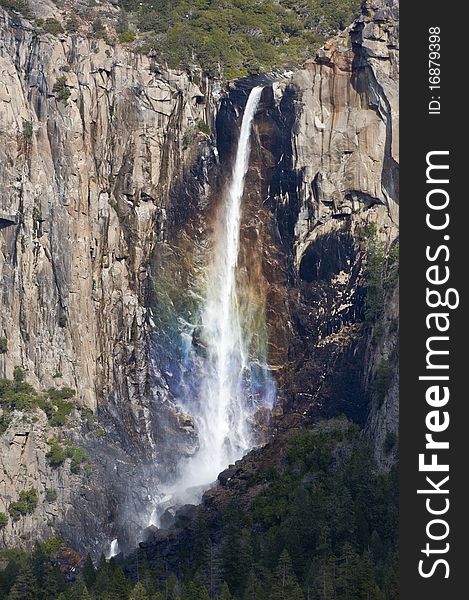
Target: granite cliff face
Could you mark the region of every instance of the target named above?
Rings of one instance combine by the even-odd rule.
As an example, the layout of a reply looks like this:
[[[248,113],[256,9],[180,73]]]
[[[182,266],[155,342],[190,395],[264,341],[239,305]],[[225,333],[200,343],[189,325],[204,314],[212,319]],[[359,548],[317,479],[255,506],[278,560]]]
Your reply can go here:
[[[148,287],[148,258],[155,240],[162,234],[170,184],[178,175],[184,152],[182,138],[198,119],[210,118],[210,98],[183,73],[163,73],[147,59],[82,38],[37,36],[30,24],[2,13],[0,58],[2,83],[0,119],[2,133],[0,191],[1,245],[0,261],[2,296],[1,332],[9,350],[0,356],[0,375],[11,379],[16,365],[26,370],[28,381],[39,389],[67,386],[77,391],[78,404],[98,414],[109,427],[110,445],[127,448],[128,456],[140,453],[149,462],[153,443],[145,415],[150,402],[148,333],[150,328],[145,298]],[[22,454],[18,456],[6,452],[1,509],[5,509],[22,487],[36,482],[43,493],[52,474]],[[39,454],[38,463],[44,462],[46,435],[39,422],[28,428],[13,421],[5,436],[8,441],[30,429],[28,444],[40,444],[30,455]],[[6,527],[4,535],[7,542],[35,528],[35,516]],[[61,487],[62,518],[66,511],[67,496],[82,485],[65,483]],[[103,521],[109,521],[109,499],[105,494]],[[28,474],[21,481],[17,478],[18,460]],[[38,521],[47,521],[47,509],[35,511]],[[91,514],[102,509],[101,503],[87,511]]]
[[[178,353],[174,330],[174,318],[196,309],[196,294],[210,235],[236,141],[240,115],[254,81],[244,80],[223,90],[219,84],[161,68],[153,60],[98,41],[75,36],[37,35],[29,23],[0,13],[0,89],[0,283],[2,294],[0,333],[8,347],[0,356],[0,376],[11,379],[18,365],[37,389],[67,386],[77,391],[77,407],[65,427],[52,430],[39,408],[32,419],[17,410],[3,436],[0,511],[5,512],[21,489],[37,488],[40,502],[33,513],[1,529],[4,543],[30,546],[33,537],[58,533],[79,550],[99,554],[116,535],[127,549],[135,545],[151,511],[151,501],[163,472],[174,469],[178,457],[194,452],[196,441],[192,420],[177,409]],[[397,431],[397,291],[389,258],[397,236],[398,183],[397,106],[397,1],[365,1],[360,19],[321,50],[303,69],[279,79],[260,78],[265,87],[256,120],[241,235],[243,271],[253,304],[265,313],[270,364],[278,384],[278,400],[270,426],[263,426],[263,440],[319,418],[344,413],[364,426],[385,469],[393,463],[396,449],[389,441]],[[56,469],[47,464],[48,438],[59,435],[88,450],[92,467],[88,473],[71,473],[69,460]],[[383,282],[378,318],[367,318],[367,294],[370,287],[370,255],[378,252]],[[46,502],[46,489],[57,489],[57,500]]]
[[[397,284],[390,271],[389,253],[395,251],[398,232],[398,2],[363,2],[361,15],[351,27],[321,49],[316,59],[294,74],[286,89],[292,95],[297,114],[292,130],[291,165],[296,176],[297,194],[288,194],[290,212],[297,210],[291,245],[299,297],[296,311],[297,327],[295,361],[302,363],[288,389],[295,390],[299,372],[306,370],[309,383],[316,381],[310,404],[313,414],[320,405],[327,415],[342,412],[360,420],[367,420],[378,458],[388,465],[393,462],[393,452],[387,455],[383,446],[387,433],[397,433]],[[371,284],[370,257],[377,250],[388,256],[382,274],[382,304],[374,321],[369,316],[366,296]],[[375,393],[375,375],[386,368],[394,374],[382,394]],[[312,394],[310,390],[298,390],[297,394]],[[299,407],[303,411],[305,404],[300,398]],[[301,355],[301,346],[306,347],[306,355]],[[366,234],[372,230],[373,240]]]
[[[2,170],[1,191],[4,251],[2,278],[4,303],[8,308],[2,325],[10,350],[3,358],[3,374],[11,377],[14,364],[27,368],[31,382],[45,387],[56,383],[55,373],[61,374],[60,382],[77,387],[81,403],[95,410],[100,399],[114,393],[131,401],[124,403],[129,411],[141,395],[146,370],[144,289],[147,257],[163,223],[168,190],[182,156],[182,137],[189,125],[204,116],[209,99],[183,74],[158,72],[148,59],[107,47],[103,42],[65,37],[59,40],[49,35],[37,36],[25,22],[14,23],[3,14],[2,33]],[[128,378],[127,364],[134,372]]]

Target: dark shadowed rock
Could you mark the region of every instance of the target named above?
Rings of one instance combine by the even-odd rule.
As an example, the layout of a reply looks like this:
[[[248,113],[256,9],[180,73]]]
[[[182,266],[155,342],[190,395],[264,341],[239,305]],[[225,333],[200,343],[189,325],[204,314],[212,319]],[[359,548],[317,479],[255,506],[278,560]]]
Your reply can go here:
[[[221,472],[218,476],[218,481],[219,481],[221,485],[227,485],[227,484],[230,480],[236,473],[238,469],[233,465],[232,467],[230,464],[230,467]]]

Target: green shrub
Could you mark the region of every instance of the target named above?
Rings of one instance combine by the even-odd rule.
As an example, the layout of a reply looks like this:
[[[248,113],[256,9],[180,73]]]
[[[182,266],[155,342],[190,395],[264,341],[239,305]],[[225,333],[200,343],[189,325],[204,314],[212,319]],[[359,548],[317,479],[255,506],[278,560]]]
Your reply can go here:
[[[32,386],[23,381],[24,373],[21,368],[15,368],[15,380],[0,379],[0,404],[2,408],[12,410],[16,409],[20,410],[25,409],[29,409],[36,405],[39,399],[39,397]]]
[[[51,537],[45,541],[41,544],[41,548],[46,556],[51,556],[58,552],[64,545],[63,540],[57,537]]]
[[[71,95],[71,91],[67,85],[65,76],[60,76],[56,81],[53,86],[52,91],[56,96],[57,99],[67,105],[69,99]]]
[[[16,380],[0,379],[0,405],[3,411],[0,421],[0,433],[6,431],[11,420],[11,412],[14,410],[31,410],[38,405],[40,398],[33,387],[23,381],[24,373],[21,368],[15,368],[15,374]]]
[[[378,407],[382,405],[391,386],[394,375],[394,370],[390,364],[384,361],[382,361],[377,368],[375,377],[372,386],[373,399],[378,403]]]
[[[46,498],[47,502],[54,502],[57,500],[58,496],[57,491],[53,488],[47,488],[46,491]]]
[[[54,402],[63,400],[67,400],[74,397],[76,393],[75,390],[68,387],[63,387],[61,388],[48,388],[47,393],[48,397]]]
[[[43,32],[54,35],[58,35],[64,32],[63,28],[59,21],[55,18],[49,17],[44,22],[42,26]]]
[[[9,520],[9,516],[6,514],[2,512],[0,512],[0,529],[5,527],[7,525]]]
[[[0,354],[4,354],[7,353],[8,349],[8,341],[6,337],[0,337]]]
[[[198,131],[204,134],[209,135],[211,134],[211,129],[210,127],[206,122],[201,119],[200,118],[197,122],[197,127]]]
[[[387,260],[387,270],[386,279],[387,283],[394,284],[397,280],[399,276],[399,259],[400,255],[399,240],[397,240],[392,246],[389,252]]]
[[[50,420],[51,425],[56,427],[65,425],[68,416],[70,415],[74,408],[74,404],[69,402],[60,400],[55,403],[55,411],[51,413]]]
[[[82,467],[86,467],[89,463],[89,458],[85,449],[77,447],[68,442],[62,445],[57,438],[50,438],[48,442],[50,449],[46,456],[49,463],[53,468],[60,466],[64,463],[67,458],[71,458],[70,468],[73,473],[78,473]]]
[[[0,431],[5,431],[10,421],[10,412],[14,410],[30,411],[39,408],[46,414],[51,425],[56,426],[63,426],[66,422],[67,418],[75,407],[73,402],[67,401],[75,396],[76,391],[68,387],[58,388],[51,388],[44,393],[39,393],[29,384],[24,381],[24,372],[20,367],[16,367],[14,373],[14,380],[0,379],[0,405],[5,412],[0,419]]]
[[[357,228],[356,234],[359,239],[364,242],[368,241],[372,241],[376,240],[378,232],[377,226],[374,222],[364,224]]]
[[[375,321],[381,316],[384,309],[384,273],[386,256],[384,246],[373,237],[369,240],[366,272],[365,293],[365,321],[370,323]]]
[[[46,393],[49,399],[52,401],[53,407],[50,413],[49,420],[53,426],[63,426],[66,422],[68,416],[70,415],[74,408],[74,404],[71,402],[67,402],[67,400],[75,396],[75,390],[68,387],[64,387],[62,388],[49,388]]]
[[[32,16],[31,6],[28,0],[0,0],[0,6],[6,10],[10,12],[20,13],[27,18]]]
[[[186,128],[183,134],[182,140],[182,144],[184,149],[188,148],[190,144],[195,140],[196,134],[195,130],[193,127],[190,127]]]
[[[378,240],[378,233],[376,224],[370,222],[357,231],[358,238],[366,244],[367,258],[367,262],[365,274],[365,294],[364,298],[365,306],[365,321],[370,323],[376,322],[382,315],[384,308],[385,292],[388,287],[395,284],[398,278],[399,272],[399,241],[394,242],[387,254],[385,245]]]
[[[0,417],[0,435],[4,433],[8,428],[9,425],[11,421],[11,416],[8,410],[4,409],[3,408],[3,413]]]
[[[75,474],[79,472],[81,467],[88,464],[88,455],[86,451],[82,448],[76,447],[71,445],[67,450],[68,454],[71,459],[70,469]]]
[[[56,438],[50,438],[47,442],[51,449],[47,452],[46,457],[50,466],[54,468],[62,465],[65,461],[67,457],[67,453],[65,449],[59,442]]]
[[[93,21],[92,26],[92,30],[95,37],[99,38],[103,38],[106,34],[106,30],[103,21],[98,17]]]
[[[66,31],[69,33],[75,33],[79,30],[79,26],[80,24],[78,19],[76,15],[72,14],[66,22],[65,27]]]
[[[11,503],[8,509],[13,521],[18,521],[20,517],[34,512],[35,509],[38,503],[38,494],[36,489],[32,488],[28,490],[24,490],[20,492],[18,501]]]
[[[64,328],[67,326],[67,318],[65,314],[63,314],[59,316],[58,323],[59,327]]]
[[[23,119],[22,128],[22,132],[23,138],[26,142],[30,142],[32,138],[33,134],[33,126],[31,122],[27,120]]]
[[[25,371],[19,366],[15,366],[14,369],[13,374],[13,378],[16,383],[21,383],[24,381],[25,377]]]
[[[120,33],[119,34],[119,41],[122,43],[129,43],[133,42],[136,38],[136,34],[132,31],[131,30],[127,30]]]
[[[81,407],[81,411],[83,419],[86,420],[87,424],[89,428],[93,427],[95,419],[95,416],[93,412],[90,408],[86,407]]]

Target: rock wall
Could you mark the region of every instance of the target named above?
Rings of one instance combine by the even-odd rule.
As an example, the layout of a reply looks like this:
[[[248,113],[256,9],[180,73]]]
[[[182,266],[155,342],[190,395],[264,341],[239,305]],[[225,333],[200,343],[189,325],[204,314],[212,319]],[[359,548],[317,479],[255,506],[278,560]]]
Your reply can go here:
[[[28,22],[0,15],[0,136],[0,281],[1,291],[0,336],[6,339],[8,352],[0,353],[0,377],[11,378],[16,365],[25,369],[28,381],[39,389],[68,386],[77,390],[79,408],[61,435],[88,449],[93,465],[91,474],[72,474],[68,463],[54,471],[46,462],[50,429],[43,416],[25,426],[22,413],[17,412],[3,437],[0,512],[5,512],[20,490],[35,486],[40,492],[40,504],[33,514],[2,529],[3,543],[30,546],[34,531],[43,537],[57,532],[78,549],[98,555],[116,534],[130,549],[138,539],[162,470],[174,468],[178,456],[195,451],[194,424],[174,406],[178,359],[168,310],[189,310],[227,175],[250,79],[222,90],[213,82],[196,83],[187,73],[165,71],[149,58],[82,37],[38,35]],[[397,289],[394,281],[383,286],[384,303],[379,322],[364,319],[369,241],[363,232],[374,231],[374,241],[388,257],[398,234],[397,120],[398,6],[396,0],[366,0],[359,20],[329,43],[299,71],[279,79],[261,78],[265,88],[256,120],[242,229],[242,264],[258,306],[265,310],[270,363],[278,385],[279,396],[269,435],[343,413],[363,424],[385,469],[394,463],[396,450],[388,435],[397,433]],[[374,385],[384,366],[395,375],[377,395]],[[53,487],[59,492],[53,507],[46,502],[46,489]],[[87,423],[85,406],[96,414],[95,426]]]
[[[0,190],[0,214],[6,224],[1,234],[2,252],[0,260],[2,295],[1,335],[8,339],[8,352],[0,357],[0,375],[11,378],[14,366],[21,366],[28,371],[28,379],[39,388],[65,384],[77,389],[81,403],[95,410],[99,402],[117,396],[137,420],[147,370],[145,288],[148,258],[155,237],[161,234],[168,189],[181,159],[183,134],[196,120],[204,118],[208,102],[203,92],[182,73],[162,73],[149,59],[106,46],[102,41],[36,34],[26,22],[13,21],[2,12],[0,59],[2,86],[0,127],[2,132]]]
[[[106,476],[108,455],[116,460],[124,447],[130,471],[152,461],[154,442],[148,426],[148,411],[153,397],[149,380],[149,319],[147,304],[149,257],[156,239],[164,235],[165,212],[170,187],[184,161],[184,135],[197,136],[196,122],[212,118],[211,87],[204,91],[184,73],[163,71],[149,59],[107,46],[103,41],[79,37],[40,35],[28,22],[0,12],[0,129],[2,141],[0,145],[0,286],[1,290],[0,337],[6,340],[7,351],[0,354],[0,377],[12,378],[15,366],[25,370],[28,382],[38,389],[67,386],[76,390],[78,405],[95,411],[109,434],[96,457],[96,477],[90,486],[78,477],[64,478],[58,489],[59,521],[76,522],[69,534],[80,548],[92,547],[96,540],[83,540],[86,522],[78,523],[88,510],[102,550],[108,539],[98,533],[112,530],[112,504],[124,504],[124,487],[137,485],[136,495],[149,502],[144,473],[134,485],[123,469],[119,492],[111,488],[114,470]],[[20,418],[13,419],[5,435],[0,510],[5,512],[20,490],[32,485],[40,490],[41,504],[32,516],[7,525],[2,534],[6,543],[29,543],[31,530],[45,535],[49,508],[42,503],[47,487],[56,487],[56,473],[45,467],[46,439],[50,432],[34,423],[28,443],[18,454],[15,439],[26,430]],[[97,490],[82,507],[72,500],[93,484]],[[96,444],[94,438],[78,427],[75,435],[83,446]],[[77,413],[78,424],[84,426],[84,419]],[[98,475],[106,477],[101,484]]]
[[[323,47],[315,59],[307,62],[304,69],[295,73],[286,87],[281,83],[276,91],[281,110],[287,93],[291,99],[284,110],[295,109],[297,117],[292,128],[291,157],[286,165],[296,173],[294,189],[288,182],[282,185],[278,199],[286,202],[297,215],[291,245],[299,293],[297,310],[297,338],[306,350],[300,370],[306,370],[305,378],[311,388],[297,390],[307,400],[299,403],[300,409],[315,412],[322,405],[327,416],[338,411],[367,422],[366,428],[374,444],[378,459],[385,468],[393,464],[397,447],[385,449],[385,439],[393,440],[398,428],[398,366],[397,362],[398,322],[398,280],[383,282],[383,309],[377,323],[363,323],[364,300],[367,284],[367,263],[370,248],[363,244],[363,231],[376,231],[374,243],[386,254],[394,248],[398,234],[399,181],[398,83],[399,61],[399,3],[395,0],[364,0],[361,15],[353,25]],[[376,374],[384,364],[394,374],[379,402],[374,391]],[[288,387],[294,391],[298,381],[298,369],[294,369],[294,381]]]

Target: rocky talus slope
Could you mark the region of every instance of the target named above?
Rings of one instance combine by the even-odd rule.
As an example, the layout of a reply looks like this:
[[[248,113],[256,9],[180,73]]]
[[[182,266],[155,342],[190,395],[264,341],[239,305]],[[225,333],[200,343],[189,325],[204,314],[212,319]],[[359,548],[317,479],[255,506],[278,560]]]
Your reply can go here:
[[[165,70],[151,58],[76,35],[38,34],[30,23],[0,11],[0,285],[1,289],[0,338],[6,341],[0,355],[0,377],[12,379],[15,367],[24,369],[27,381],[39,390],[68,387],[76,390],[75,407],[64,427],[52,427],[39,407],[29,414],[16,410],[1,438],[0,511],[6,513],[22,489],[37,488],[40,501],[33,512],[0,528],[2,543],[30,546],[34,538],[57,533],[80,551],[98,555],[115,535],[132,548],[148,519],[161,468],[172,468],[171,457],[195,451],[192,421],[176,409],[173,396],[172,347],[161,290],[176,286],[182,299],[190,296],[201,268],[197,261],[206,243],[228,171],[250,80],[227,86],[179,72]],[[398,3],[394,0],[366,0],[358,21],[331,41],[300,70],[280,78],[261,78],[265,88],[254,128],[255,133],[242,228],[242,264],[259,264],[253,280],[258,305],[266,310],[270,362],[278,384],[279,400],[267,435],[280,434],[318,419],[343,413],[364,425],[384,469],[395,461],[397,422],[397,288],[391,258],[398,233],[397,123]],[[59,437],[87,450],[91,468],[72,473],[69,458],[59,467],[49,465],[50,437]],[[47,502],[47,489],[58,491],[55,500]],[[370,312],[372,291],[378,299]]]

